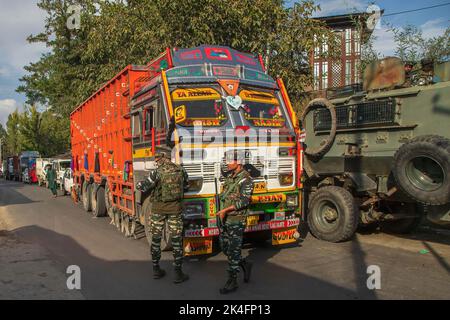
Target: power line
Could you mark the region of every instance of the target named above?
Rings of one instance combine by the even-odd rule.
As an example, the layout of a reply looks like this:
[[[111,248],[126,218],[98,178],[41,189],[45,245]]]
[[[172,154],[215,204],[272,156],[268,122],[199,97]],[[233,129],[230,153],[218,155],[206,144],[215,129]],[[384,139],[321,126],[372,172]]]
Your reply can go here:
[[[436,8],[450,5],[450,2],[442,4],[427,7],[416,9],[399,12],[388,14],[384,14],[383,17],[391,16],[408,13],[420,11]]]

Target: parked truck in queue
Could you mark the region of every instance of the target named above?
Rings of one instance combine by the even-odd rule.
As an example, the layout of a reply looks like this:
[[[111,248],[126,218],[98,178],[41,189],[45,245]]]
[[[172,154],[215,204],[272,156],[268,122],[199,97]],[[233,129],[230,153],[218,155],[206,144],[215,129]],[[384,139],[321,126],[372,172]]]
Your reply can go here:
[[[129,65],[79,106],[71,114],[71,137],[73,164],[74,190],[79,196],[85,210],[98,217],[109,214],[115,225],[128,236],[136,235],[142,229],[149,239],[149,218],[152,212],[151,197],[135,188],[136,184],[147,177],[150,170],[155,169],[154,155],[159,147],[172,147],[172,161],[181,164],[189,174],[189,189],[184,198],[184,247],[186,255],[206,254],[212,252],[213,240],[219,233],[216,217],[219,205],[218,198],[223,182],[221,172],[225,167],[225,153],[232,149],[245,150],[246,167],[253,176],[255,188],[247,223],[246,236],[260,240],[270,240],[276,245],[295,241],[298,235],[296,231],[300,221],[300,145],[297,138],[298,123],[281,79],[273,79],[266,73],[261,57],[220,46],[202,46],[189,49],[169,49],[145,66]],[[168,229],[163,234],[162,246],[166,249],[171,247]]]

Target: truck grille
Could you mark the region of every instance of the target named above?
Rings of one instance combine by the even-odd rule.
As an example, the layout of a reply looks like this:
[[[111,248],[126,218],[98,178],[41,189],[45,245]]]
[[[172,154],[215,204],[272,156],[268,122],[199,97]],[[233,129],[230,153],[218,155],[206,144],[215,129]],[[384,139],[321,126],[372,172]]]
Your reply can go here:
[[[337,123],[337,129],[360,128],[383,125],[395,125],[395,108],[396,104],[394,99],[381,101],[369,102],[336,107]],[[328,110],[324,109],[319,109],[314,112],[314,131],[329,131],[331,128],[331,116]]]

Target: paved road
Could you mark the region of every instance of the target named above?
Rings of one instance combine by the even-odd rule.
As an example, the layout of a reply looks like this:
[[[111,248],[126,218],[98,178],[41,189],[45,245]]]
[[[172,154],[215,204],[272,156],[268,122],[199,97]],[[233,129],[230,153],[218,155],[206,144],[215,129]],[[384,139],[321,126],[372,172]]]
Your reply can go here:
[[[269,245],[260,247],[246,246],[245,254],[256,263],[251,284],[242,284],[238,292],[226,298],[241,299],[450,299],[450,236],[448,232],[437,234],[425,230],[408,238],[401,238],[381,233],[357,235],[353,241],[341,244],[329,244],[308,236],[301,244],[287,248],[273,248]],[[181,285],[172,284],[170,271],[167,278],[156,281],[151,278],[151,266],[148,246],[145,240],[126,239],[109,222],[108,218],[95,219],[71,202],[69,197],[51,198],[50,191],[42,188],[0,180],[0,218],[20,240],[42,247],[55,263],[57,271],[64,275],[67,265],[79,265],[82,273],[82,296],[86,299],[222,299],[217,290],[225,281],[226,260],[221,253],[205,260],[192,259],[185,264],[185,270],[191,277],[190,281]],[[381,290],[368,290],[366,283],[368,277],[367,268],[372,265],[380,266],[381,273]],[[164,252],[162,266],[171,271],[171,255]],[[426,248],[427,254],[419,253]]]

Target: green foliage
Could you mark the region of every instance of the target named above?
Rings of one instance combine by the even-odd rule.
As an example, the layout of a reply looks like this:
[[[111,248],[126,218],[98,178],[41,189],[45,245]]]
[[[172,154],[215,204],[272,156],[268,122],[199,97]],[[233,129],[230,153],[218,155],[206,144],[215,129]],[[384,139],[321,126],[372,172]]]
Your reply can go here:
[[[68,120],[49,111],[39,112],[35,105],[26,107],[24,112],[21,113],[17,110],[9,115],[6,126],[7,128],[6,132],[0,125],[0,137],[5,137],[6,142],[5,154],[16,155],[23,151],[28,150],[39,151],[42,156],[47,157],[63,153],[69,149],[69,122]]]
[[[40,60],[27,66],[28,74],[21,79],[22,84],[17,90],[26,94],[29,104],[39,103],[51,106],[55,112],[67,118],[72,110],[115,74],[128,64],[145,64],[158,55],[168,47],[189,47],[205,44],[230,46],[238,50],[263,54],[269,62],[269,71],[272,76],[280,75],[285,81],[292,100],[296,102],[311,83],[311,77],[308,65],[308,54],[314,47],[314,37],[332,39],[332,34],[318,21],[311,19],[311,15],[318,8],[311,0],[303,1],[288,10],[283,0],[198,0],[194,1],[176,0],[145,0],[111,1],[77,0],[70,3],[82,5],[81,28],[77,30],[70,30],[65,26],[70,13],[66,13],[69,2],[62,0],[41,0],[37,5],[48,13],[45,28],[42,33],[28,38],[29,42],[43,42],[51,49],[50,53],[42,56]],[[96,12],[96,4],[100,10]]]

